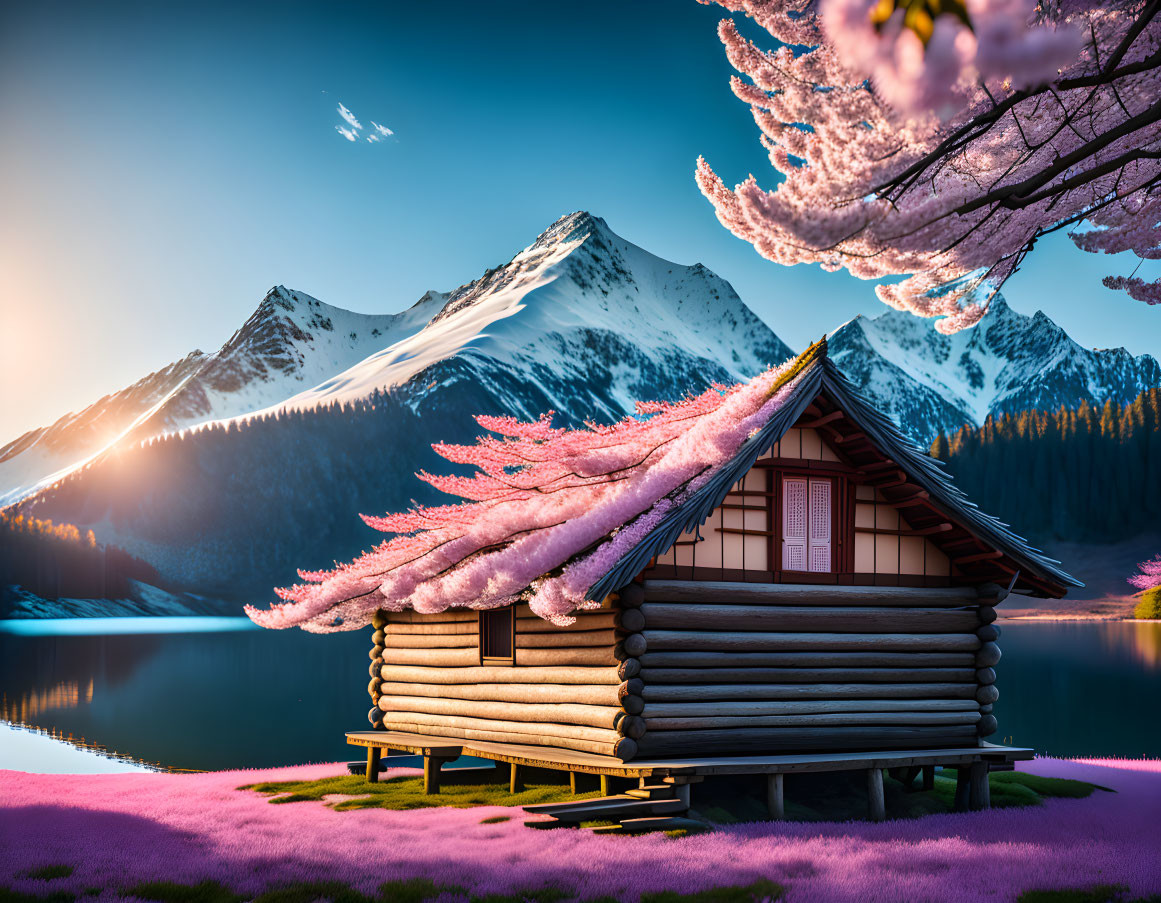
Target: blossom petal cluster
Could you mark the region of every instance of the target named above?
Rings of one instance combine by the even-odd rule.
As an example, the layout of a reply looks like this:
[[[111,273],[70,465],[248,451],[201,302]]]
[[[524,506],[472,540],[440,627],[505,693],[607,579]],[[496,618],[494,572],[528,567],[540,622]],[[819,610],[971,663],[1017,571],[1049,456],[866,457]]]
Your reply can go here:
[[[1138,566],[1140,573],[1127,579],[1129,584],[1144,592],[1161,586],[1161,553],[1155,559],[1142,562]]]
[[[395,536],[350,562],[330,570],[298,572],[302,583],[275,591],[285,602],[268,610],[245,609],[254,622],[271,629],[298,626],[313,633],[352,630],[367,624],[376,610],[434,613],[453,607],[488,609],[526,600],[535,613],[557,624],[571,623],[573,610],[600,605],[585,598],[587,591],[671,511],[735,456],[744,441],[770,419],[801,376],[792,361],[735,386],[716,386],[675,403],[651,402],[639,405],[637,414],[607,426],[588,424],[579,430],[553,427],[550,414],[530,423],[507,417],[476,417],[478,424],[490,432],[472,445],[436,444],[433,450],[450,462],[475,468],[471,476],[419,474],[421,480],[464,501],[381,516],[363,516],[369,526]]]
[[[695,178],[723,225],[770,260],[786,265],[812,263],[870,280],[907,277],[875,288],[880,299],[892,307],[939,320],[935,328],[948,334],[978,323],[991,298],[1041,236],[1088,223],[1071,237],[1083,250],[1107,253],[1130,251],[1143,260],[1161,257],[1161,23],[1155,3],[1135,2],[1033,4],[1028,0],[970,0],[926,6],[960,9],[960,16],[943,13],[921,28],[906,17],[923,4],[868,0],[704,0],[744,14],[776,39],[773,50],[745,38],[733,18],[721,21],[718,34],[738,75],[730,82],[735,95],[750,107],[779,184],[768,190],[752,175],[732,188],[701,158]],[[1151,304],[1161,300],[1161,286],[1130,276],[1110,276],[1104,284]]]

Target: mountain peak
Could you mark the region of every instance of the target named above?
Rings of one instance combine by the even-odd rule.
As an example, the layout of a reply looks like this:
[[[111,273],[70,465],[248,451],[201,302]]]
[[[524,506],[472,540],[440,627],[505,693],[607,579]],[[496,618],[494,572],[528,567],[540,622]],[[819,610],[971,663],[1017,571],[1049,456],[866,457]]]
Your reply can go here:
[[[559,218],[540,234],[529,249],[534,249],[546,247],[557,243],[581,240],[594,233],[608,236],[613,234],[605,221],[600,217],[583,210],[567,214]]]

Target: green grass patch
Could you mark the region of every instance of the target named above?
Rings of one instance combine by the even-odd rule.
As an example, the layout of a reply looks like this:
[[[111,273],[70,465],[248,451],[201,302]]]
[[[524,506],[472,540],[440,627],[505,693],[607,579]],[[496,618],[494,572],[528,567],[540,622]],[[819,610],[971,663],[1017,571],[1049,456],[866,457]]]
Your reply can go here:
[[[1160,903],[1161,895],[1154,895],[1144,898],[1128,898],[1129,889],[1123,885],[1097,885],[1093,887],[1046,890],[1031,890],[1021,893],[1017,899],[1017,903]]]
[[[71,876],[75,870],[73,866],[61,864],[45,866],[27,871],[23,877],[42,880],[51,880],[63,878]]]
[[[128,894],[145,900],[156,901],[160,903],[241,903],[245,899],[218,882],[206,880],[195,885],[164,881],[141,883],[128,889]]]
[[[487,817],[480,820],[480,824],[492,824],[506,822],[511,820],[511,816],[501,815]]]
[[[780,885],[766,879],[761,879],[749,885],[714,888],[694,893],[684,894],[673,891],[665,891],[641,894],[640,903],[763,903],[776,901],[782,898],[785,889]]]
[[[24,893],[0,886],[0,903],[73,903],[76,895],[63,891],[57,891],[44,895],[36,895]]]
[[[471,903],[553,903],[574,897],[576,892],[555,886],[551,885],[543,887],[521,890],[511,894],[492,894],[470,897]]]
[[[340,775],[314,780],[273,781],[247,785],[237,788],[271,795],[270,803],[277,804],[324,800],[327,795],[341,795],[349,798],[329,803],[335,810],[342,811],[371,808],[406,810],[438,807],[521,806],[545,803],[574,801],[599,796],[599,791],[573,794],[566,783],[527,783],[524,791],[514,794],[509,792],[507,782],[481,783],[452,783],[446,771],[439,795],[424,794],[422,777],[398,777],[370,784],[362,776]],[[498,769],[493,781],[500,776]]]

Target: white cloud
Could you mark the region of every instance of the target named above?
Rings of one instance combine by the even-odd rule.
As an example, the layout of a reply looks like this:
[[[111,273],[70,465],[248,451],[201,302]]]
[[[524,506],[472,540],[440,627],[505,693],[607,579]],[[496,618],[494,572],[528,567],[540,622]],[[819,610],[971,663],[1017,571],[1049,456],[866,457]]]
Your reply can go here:
[[[337,110],[341,117],[355,130],[361,130],[363,126],[351,111],[340,102],[338,106]]]
[[[378,143],[381,139],[379,135],[375,133],[373,133],[366,136],[367,143]]]
[[[379,124],[373,121],[370,121],[372,126],[378,133],[384,137],[390,137],[394,135],[393,130],[385,126]]]
[[[350,142],[356,142],[359,136],[353,130],[340,126],[334,126],[337,132]]]

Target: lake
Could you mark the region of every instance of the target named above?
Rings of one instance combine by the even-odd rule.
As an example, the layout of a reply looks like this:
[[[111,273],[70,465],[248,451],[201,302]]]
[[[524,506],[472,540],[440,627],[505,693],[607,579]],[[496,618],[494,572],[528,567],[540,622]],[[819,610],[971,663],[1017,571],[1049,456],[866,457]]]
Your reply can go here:
[[[0,622],[0,722],[33,727],[138,760],[186,770],[258,767],[359,758],[343,741],[344,731],[367,728],[370,630],[326,635],[254,629],[245,619],[122,618]],[[1001,698],[995,708],[1001,731],[990,740],[1025,746],[1057,756],[1161,756],[1161,720],[1155,716],[1161,697],[1161,623],[1001,621],[1003,660],[998,667]],[[9,729],[0,735],[0,767],[32,768]]]

